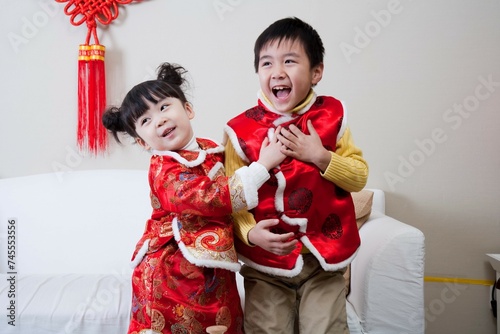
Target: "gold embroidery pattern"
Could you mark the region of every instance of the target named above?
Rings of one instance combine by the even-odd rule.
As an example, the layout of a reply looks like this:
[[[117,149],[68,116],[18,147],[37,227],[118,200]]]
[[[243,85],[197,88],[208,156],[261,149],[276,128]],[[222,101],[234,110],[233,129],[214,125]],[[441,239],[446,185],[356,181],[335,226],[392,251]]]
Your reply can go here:
[[[150,197],[151,199],[151,204],[154,209],[159,209],[161,208],[161,204],[159,200],[155,195],[151,193]]]
[[[161,333],[165,326],[165,319],[161,312],[158,311],[154,309],[152,311],[152,329],[153,331]]]
[[[237,212],[246,209],[247,205],[246,200],[244,195],[243,184],[241,180],[238,175],[234,175],[229,178],[229,184],[230,194],[233,212]]]
[[[219,325],[223,325],[229,328],[231,325],[231,314],[229,308],[226,306],[222,306],[218,311],[216,317],[216,324]]]
[[[163,334],[160,332],[149,329],[144,329],[140,331],[139,334]],[[130,333],[132,334],[136,334],[138,332],[132,332],[134,333]]]
[[[233,242],[231,230],[226,228],[217,228],[215,229],[197,234],[193,233],[186,233],[187,229],[181,230],[182,240],[186,248],[195,259],[202,260],[219,261],[233,263],[237,263],[237,254]]]

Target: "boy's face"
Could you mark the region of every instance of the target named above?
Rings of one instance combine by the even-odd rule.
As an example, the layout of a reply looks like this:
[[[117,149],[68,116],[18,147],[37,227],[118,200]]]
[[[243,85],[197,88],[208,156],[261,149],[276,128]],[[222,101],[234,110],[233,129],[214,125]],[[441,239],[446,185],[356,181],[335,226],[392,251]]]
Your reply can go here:
[[[277,111],[282,112],[289,112],[306,98],[312,86],[316,84],[321,80],[323,71],[323,63],[311,68],[309,59],[303,47],[302,43],[298,41],[282,40],[281,42],[273,41],[263,47],[259,54],[258,74],[261,88],[264,94],[271,102]]]

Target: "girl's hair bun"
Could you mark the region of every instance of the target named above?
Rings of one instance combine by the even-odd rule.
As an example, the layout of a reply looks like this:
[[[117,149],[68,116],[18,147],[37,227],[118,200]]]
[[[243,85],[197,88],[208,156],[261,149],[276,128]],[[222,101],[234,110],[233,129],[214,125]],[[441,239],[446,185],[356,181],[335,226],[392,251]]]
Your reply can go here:
[[[112,107],[108,109],[107,109],[103,115],[102,118],[102,122],[105,128],[112,132],[113,135],[118,142],[120,142],[119,138],[118,137],[118,132],[124,132],[125,128],[121,118],[120,109],[116,107]]]
[[[184,84],[185,80],[183,77],[183,75],[188,72],[181,66],[176,64],[166,63],[162,63],[158,68],[158,75],[157,79],[168,83],[174,85],[180,86]]]

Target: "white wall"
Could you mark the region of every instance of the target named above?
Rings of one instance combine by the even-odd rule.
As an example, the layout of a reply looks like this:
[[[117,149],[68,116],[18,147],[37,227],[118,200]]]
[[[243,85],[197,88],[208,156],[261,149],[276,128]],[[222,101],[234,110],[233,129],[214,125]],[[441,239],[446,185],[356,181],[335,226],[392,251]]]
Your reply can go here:
[[[106,62],[108,102],[116,105],[133,85],[154,77],[154,70],[162,61],[178,62],[190,71],[192,79],[191,97],[197,113],[194,124],[197,135],[221,140],[224,121],[255,104],[258,81],[253,69],[253,43],[258,34],[274,20],[288,16],[297,16],[311,23],[322,36],[326,49],[325,74],[317,89],[318,93],[335,95],[349,105],[349,120],[356,143],[363,149],[371,170],[368,186],[387,190],[388,214],[423,230],[427,238],[426,276],[490,280],[495,278],[484,253],[500,253],[500,153],[500,63],[500,3],[496,0],[443,0],[439,1],[385,0],[332,1],[322,0],[146,0],[120,8],[120,19],[98,33],[102,44],[107,47]],[[72,27],[63,12],[63,5],[50,0],[3,0],[0,15],[0,89],[2,100],[0,128],[0,178],[56,171],[108,168],[147,169],[149,154],[134,146],[110,144],[108,155],[92,158],[76,152],[76,126],[77,48],[85,40],[86,26]],[[494,321],[489,308],[489,287],[478,285],[448,286],[442,283],[426,283],[427,333],[494,333]]]

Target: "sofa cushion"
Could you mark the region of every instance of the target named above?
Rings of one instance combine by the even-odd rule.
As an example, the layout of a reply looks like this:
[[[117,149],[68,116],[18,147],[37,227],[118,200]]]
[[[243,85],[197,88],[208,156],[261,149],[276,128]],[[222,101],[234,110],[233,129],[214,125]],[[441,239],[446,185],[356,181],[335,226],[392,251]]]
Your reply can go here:
[[[374,193],[372,192],[374,191],[366,190],[365,189],[358,192],[351,193],[355,209],[356,221],[359,229],[369,218],[372,209],[373,197]]]
[[[27,275],[18,275],[17,280],[17,289],[20,293],[16,296],[17,326],[6,326],[0,331],[4,334],[14,333],[27,334],[35,333],[39,334],[70,333],[126,333],[128,327],[132,296],[130,280],[130,273],[124,274],[116,273],[99,275],[95,274]],[[7,289],[0,289],[0,300],[7,300]],[[0,277],[4,283],[8,276],[0,273]]]

